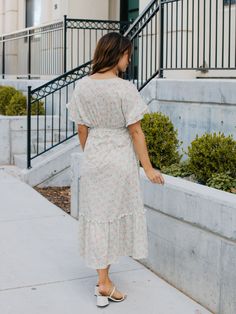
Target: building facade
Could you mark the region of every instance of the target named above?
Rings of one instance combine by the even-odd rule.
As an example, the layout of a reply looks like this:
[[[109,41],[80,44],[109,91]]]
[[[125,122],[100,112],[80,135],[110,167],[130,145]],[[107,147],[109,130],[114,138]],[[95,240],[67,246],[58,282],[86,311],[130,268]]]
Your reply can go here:
[[[21,30],[27,27],[40,26],[51,23],[57,22],[63,19],[63,16],[66,15],[71,18],[88,19],[117,20],[124,19],[122,20],[127,20],[135,19],[139,12],[139,7],[142,8],[149,2],[145,0],[100,0],[96,1],[92,0],[0,0],[0,34],[8,34],[15,31]]]
[[[158,13],[155,25],[150,23],[142,32],[140,37],[135,44],[138,52],[135,62],[140,64],[147,61],[147,54],[153,47],[154,43],[163,43],[162,51],[163,67],[168,78],[195,77],[225,77],[236,78],[236,0],[183,0],[181,1],[165,1],[163,19],[164,20],[162,38],[160,32],[160,10]],[[150,2],[150,0],[54,0],[0,0],[0,34],[7,34],[44,26],[54,23],[62,22],[65,15],[70,18],[103,20],[132,21],[139,15]],[[57,75],[66,70],[71,69],[91,59],[91,56],[95,46],[95,40],[91,43],[91,37],[98,39],[103,33],[102,29],[99,35],[89,29],[82,29],[80,33],[75,31],[68,32],[67,52],[66,61],[62,59],[65,54],[63,50],[63,34],[59,33],[52,38],[47,28],[40,30],[42,35],[32,36],[32,65],[36,68],[31,71],[36,75],[43,73],[50,75]],[[0,56],[2,61],[4,56],[4,67],[5,73],[12,74],[19,67],[18,73],[26,74],[27,61],[24,57],[28,42],[24,40],[19,41],[9,39],[3,49],[0,39]],[[153,63],[155,59],[160,60],[159,46],[150,57],[147,63]],[[43,67],[51,65],[50,58],[57,62],[57,66],[48,71],[44,71]],[[142,72],[144,77],[150,66],[143,67]],[[44,39],[45,31],[48,31],[48,37]],[[43,56],[38,64],[35,60],[39,60],[39,55]],[[68,66],[62,66],[64,61]],[[44,44],[49,41],[53,44]]]

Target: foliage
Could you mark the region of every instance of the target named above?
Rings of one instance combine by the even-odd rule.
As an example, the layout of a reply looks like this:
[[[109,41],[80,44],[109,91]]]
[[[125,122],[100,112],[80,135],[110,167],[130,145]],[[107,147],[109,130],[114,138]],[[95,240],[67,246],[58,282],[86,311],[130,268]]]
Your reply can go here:
[[[189,165],[188,160],[186,160],[179,163],[176,163],[169,166],[165,166],[161,168],[161,171],[166,174],[169,175],[176,177],[186,177],[191,175],[192,174],[190,170],[189,169]]]
[[[1,86],[0,91],[0,113],[1,115],[5,115],[6,113],[6,109],[8,106],[11,100],[12,96],[14,96],[17,91],[14,87],[8,86]]]
[[[207,133],[204,134],[200,137],[197,135],[195,139],[188,148],[189,164],[189,169],[201,183],[205,184],[207,180],[211,178],[213,174],[218,173],[229,173],[232,177],[236,177],[236,142],[231,135],[226,137],[223,133],[219,132],[218,134],[214,133],[213,134]]]
[[[158,112],[152,113],[146,113],[141,121],[141,126],[144,133],[147,145],[150,160],[154,168],[160,169],[164,166],[169,166],[174,163],[179,163],[182,156],[179,153],[178,149],[183,142],[179,143],[177,136],[177,130],[175,130],[173,124],[168,117],[163,114]]]
[[[236,178],[231,177],[229,173],[229,172],[225,173],[215,173],[207,180],[206,184],[207,186],[222,190],[236,193]]]
[[[9,116],[16,115],[26,115],[27,113],[27,98],[21,92],[17,91],[13,97],[12,97],[10,102],[6,110],[6,115],[11,115]],[[36,115],[38,110],[39,110],[38,114],[40,115],[44,114],[44,109],[43,102],[39,101],[40,102],[37,101],[31,105],[31,113],[32,115]],[[37,109],[37,105],[39,105],[39,108]]]

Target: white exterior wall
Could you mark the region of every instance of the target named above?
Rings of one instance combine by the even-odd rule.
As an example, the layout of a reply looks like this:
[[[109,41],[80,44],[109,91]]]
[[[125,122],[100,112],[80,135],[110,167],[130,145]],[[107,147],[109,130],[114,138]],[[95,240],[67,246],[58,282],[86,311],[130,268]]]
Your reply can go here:
[[[100,1],[88,0],[69,0],[65,1],[61,0],[43,0],[42,2],[43,12],[40,25],[48,24],[62,20],[64,15],[72,18],[89,19],[114,19],[119,20],[119,1],[115,0],[104,0]],[[25,6],[25,0],[0,0],[0,34],[8,34],[15,31],[20,30],[25,28],[25,17],[26,13]]]
[[[66,1],[58,0],[42,0],[42,6],[43,8],[39,25],[35,25],[34,27],[42,26],[62,21],[65,15],[70,18],[109,20],[119,20],[119,9],[120,11],[119,1],[115,0],[104,0],[100,1],[88,0],[70,0]],[[34,78],[46,78],[56,75],[62,74],[63,60],[62,54],[63,52],[63,37],[62,33],[59,29],[58,31],[50,34],[39,35],[40,40],[37,40],[36,36],[32,36],[32,51],[31,74]],[[26,4],[26,0],[0,0],[0,35],[14,33],[25,29]],[[19,74],[20,77],[27,77],[27,58],[28,42],[22,39],[8,41],[5,48],[6,78],[13,79]],[[90,33],[81,31],[79,35],[77,31],[72,32],[74,37],[73,42],[73,65],[71,59],[71,33],[69,29],[68,34],[67,68],[68,70],[91,59],[89,55],[95,49],[95,31],[92,31],[92,47],[90,47]],[[52,43],[53,49],[48,49],[48,37]],[[79,42],[80,38],[81,50],[77,53]],[[97,39],[101,36],[101,32],[98,32]],[[85,50],[83,47],[84,41],[86,45]],[[2,50],[0,46],[0,59]],[[40,73],[45,73],[45,75],[40,75]],[[82,38],[85,34],[85,40]]]
[[[63,19],[64,14],[71,18],[92,19],[106,19],[119,20],[119,15],[120,7],[119,0],[69,0],[65,1],[61,0],[42,0],[43,6],[43,14],[41,18],[41,25],[64,20]],[[186,39],[188,35],[188,67],[191,67],[190,61],[192,58],[192,19],[192,2],[189,2],[189,7],[188,32],[187,29],[187,17],[186,6],[187,0],[178,3],[178,20],[181,21],[181,4],[182,2],[184,6],[183,32],[181,32],[181,23],[179,22],[176,30],[176,21],[175,17],[176,3],[173,3],[173,18],[172,39],[173,47],[172,52],[173,56],[172,61],[172,66],[175,67],[175,48],[176,36],[178,39],[178,54],[177,65],[179,66],[181,62],[180,58],[181,38],[181,34],[183,34],[183,66],[185,66],[186,54]],[[13,32],[17,30],[24,29],[25,23],[25,0],[0,0],[0,34]],[[169,70],[164,72],[164,77],[177,79],[182,78],[209,77],[236,77],[236,70],[224,70],[210,71],[205,73],[198,70]],[[199,37],[199,49],[200,53],[199,64],[200,68],[205,60],[208,67],[209,61],[209,38],[210,32],[207,21],[209,21],[209,13],[210,9],[208,0],[205,0],[206,6],[206,26],[205,33],[206,37],[205,44],[205,59],[203,56],[203,8],[204,0],[201,0],[199,16],[200,20]],[[217,50],[217,65],[221,67],[222,53],[222,6],[223,0],[218,2],[218,18],[217,23],[218,27]],[[236,30],[234,26],[236,23],[236,5],[231,5],[231,41],[230,45],[231,59],[231,67],[235,61],[236,40]],[[211,19],[211,59],[214,63],[216,56],[215,41],[216,43],[215,33],[216,25],[215,6],[216,4],[213,0],[211,10],[212,14]],[[225,8],[224,29],[224,42],[225,52],[223,57],[225,61],[224,66],[228,67],[229,26],[228,7],[226,4]],[[170,3],[169,10],[168,34],[164,34],[164,42],[168,42],[168,66],[170,66],[170,46],[171,38]],[[8,53],[7,59],[11,58],[10,64],[15,66],[12,67],[17,70],[17,57],[16,48],[13,44]],[[195,15],[194,32],[194,54],[193,58],[195,67],[197,55],[196,53],[197,45],[197,23],[196,19],[197,5],[196,1],[194,11]],[[139,11],[141,13],[151,0],[140,0],[140,6]],[[152,33],[153,38],[157,32],[157,42],[159,41],[158,26],[156,32],[153,26]],[[144,34],[144,52],[146,51],[145,46],[146,39]],[[81,64],[82,61],[81,56],[76,64]],[[145,67],[142,75],[145,77]],[[150,28],[147,35],[150,36]],[[157,61],[159,57],[157,51]],[[145,52],[143,58],[145,60]],[[18,59],[22,59],[19,55]],[[164,50],[164,56],[166,55]]]

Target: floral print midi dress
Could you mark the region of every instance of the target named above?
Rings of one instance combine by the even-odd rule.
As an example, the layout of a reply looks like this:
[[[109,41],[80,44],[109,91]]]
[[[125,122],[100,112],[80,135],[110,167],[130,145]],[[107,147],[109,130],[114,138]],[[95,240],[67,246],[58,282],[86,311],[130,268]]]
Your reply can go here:
[[[148,254],[148,246],[146,216],[146,212],[141,194],[139,166],[139,160],[133,144],[132,138],[127,127],[132,124],[142,119],[144,114],[149,112],[149,108],[143,100],[135,85],[131,82],[118,77],[103,79],[94,79],[87,76],[79,80],[76,85],[69,102],[66,106],[68,108],[69,118],[77,124],[82,124],[89,127],[88,134],[83,153],[83,158],[80,166],[79,197],[78,234],[80,256],[84,258],[86,265],[91,268],[98,269],[106,268],[110,264],[118,262],[120,256],[128,256],[138,259],[146,258]]]

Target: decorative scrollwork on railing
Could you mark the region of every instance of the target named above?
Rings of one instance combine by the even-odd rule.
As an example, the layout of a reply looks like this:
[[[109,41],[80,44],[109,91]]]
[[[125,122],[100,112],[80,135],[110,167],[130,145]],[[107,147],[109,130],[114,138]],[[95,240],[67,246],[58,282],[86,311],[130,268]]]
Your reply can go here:
[[[52,106],[54,105],[53,96],[57,91],[64,90],[67,98],[68,96],[68,86],[74,87],[76,81],[88,75],[92,66],[92,60],[84,64],[63,74],[60,76],[33,90],[29,86],[28,93],[28,99],[29,103],[28,110],[28,120],[27,152],[27,167],[31,168],[31,160],[60,144],[66,141],[77,134],[77,133],[73,126],[72,132],[68,132],[68,119],[64,126],[66,129],[66,137],[55,142],[53,140],[53,131],[54,133],[53,125],[54,121],[53,108],[52,111],[52,120],[51,143],[48,147],[45,139],[44,148],[38,149],[39,135],[37,139],[37,149],[36,154],[32,155],[31,150],[32,143],[31,142],[31,105],[37,101],[39,107],[39,100],[45,98],[45,106],[46,104],[46,97],[52,94]],[[159,10],[158,1],[152,1],[148,8],[146,8],[139,18],[134,21],[133,25],[127,30],[130,22],[91,20],[84,20],[68,19],[65,17],[63,26],[64,28],[92,30],[98,30],[117,31],[128,37],[133,41],[156,13]],[[59,113],[63,104],[59,100]],[[45,125],[45,138],[47,137],[46,128],[46,122]],[[59,122],[59,133],[60,135],[61,126]],[[61,23],[58,23],[57,27],[62,27]],[[59,93],[59,97],[61,101],[61,94]],[[35,29],[33,33],[37,32]],[[147,82],[151,79],[149,78]]]
[[[81,19],[68,19],[67,17],[66,22],[66,26],[67,28],[76,29],[83,29],[104,30],[123,31],[123,32],[127,29],[130,24],[130,22],[116,21],[93,20]]]
[[[31,104],[63,88],[71,84],[85,76],[88,75],[91,69],[91,61],[90,61],[80,66],[75,69],[71,70],[60,76],[33,90],[31,90],[31,95],[32,99]]]

